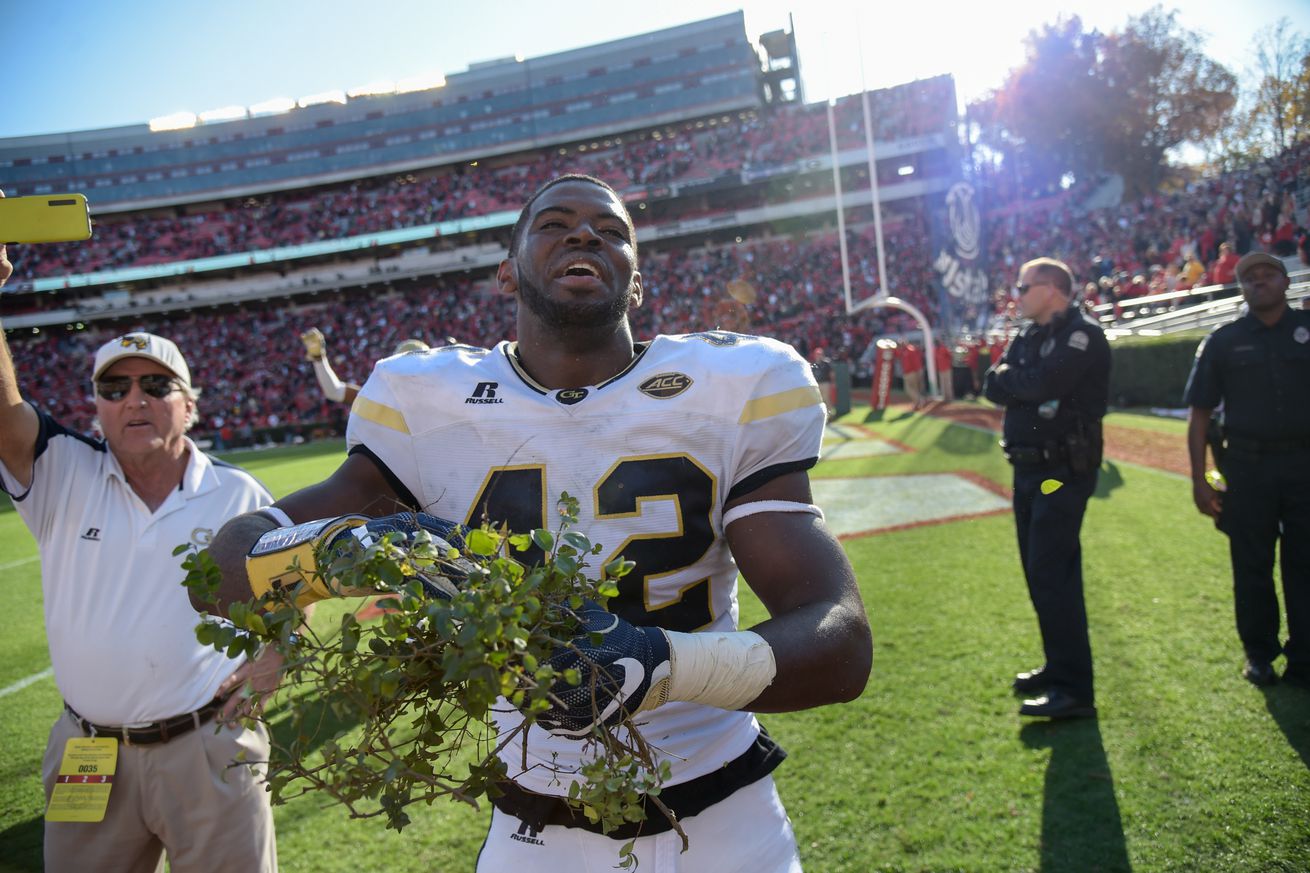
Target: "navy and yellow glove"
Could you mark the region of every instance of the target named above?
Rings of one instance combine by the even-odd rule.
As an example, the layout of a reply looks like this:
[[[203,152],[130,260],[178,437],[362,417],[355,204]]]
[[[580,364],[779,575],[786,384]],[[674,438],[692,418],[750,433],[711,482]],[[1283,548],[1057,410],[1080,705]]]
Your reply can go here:
[[[403,534],[403,543],[412,543],[422,533],[429,535],[438,554],[463,547],[463,525],[422,513],[403,513],[375,519],[360,515],[348,515],[330,519],[322,519],[268,531],[257,540],[246,557],[247,574],[254,596],[261,597],[271,591],[302,586],[296,597],[297,605],[303,607],[324,598],[362,596],[378,593],[374,588],[364,589],[343,587],[319,573],[317,554],[341,556],[369,547],[391,532]],[[415,576],[429,597],[449,599],[458,592],[458,584],[466,578],[473,565],[463,558],[443,559],[433,568],[416,572]]]
[[[653,691],[666,685],[671,672],[669,641],[664,631],[656,627],[638,627],[607,611],[588,599],[576,612],[581,622],[578,636],[554,652],[547,662],[559,672],[576,668],[582,680],[575,686],[561,678],[550,688],[552,707],[537,717],[537,723],[554,735],[579,738],[587,736],[596,725],[614,725],[626,714],[630,715],[664,701],[651,696]],[[598,635],[600,642],[593,642],[593,635]]]

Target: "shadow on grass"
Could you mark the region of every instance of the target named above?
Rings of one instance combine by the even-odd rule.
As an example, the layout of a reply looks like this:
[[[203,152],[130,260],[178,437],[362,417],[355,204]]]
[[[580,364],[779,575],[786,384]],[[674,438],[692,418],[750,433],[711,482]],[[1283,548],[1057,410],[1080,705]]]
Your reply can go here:
[[[268,725],[274,750],[285,754],[290,753],[302,760],[310,755],[325,743],[356,728],[361,722],[356,718],[343,718],[336,714],[328,704],[318,701],[302,699],[299,703],[301,710],[301,721],[302,735],[298,736],[293,718],[287,712],[274,714]]]
[[[39,873],[43,868],[43,817],[39,815],[29,820],[15,824],[0,832],[0,869],[7,870]]]
[[[1097,722],[1093,719],[1070,722],[1037,722],[1026,724],[1018,735],[1027,748],[1052,750],[1045,777],[1039,869],[1044,873],[1117,873],[1131,870],[1111,773]]]
[[[999,435],[960,427],[946,427],[933,443],[933,447],[957,455],[972,455],[998,451],[997,446]]]
[[[1123,486],[1124,480],[1120,469],[1114,462],[1107,460],[1101,465],[1096,490],[1093,497],[1099,499],[1105,499],[1111,496],[1111,492]]]
[[[1293,749],[1301,758],[1304,765],[1310,770],[1310,689],[1292,687],[1283,683],[1275,686],[1262,688],[1267,708]]]

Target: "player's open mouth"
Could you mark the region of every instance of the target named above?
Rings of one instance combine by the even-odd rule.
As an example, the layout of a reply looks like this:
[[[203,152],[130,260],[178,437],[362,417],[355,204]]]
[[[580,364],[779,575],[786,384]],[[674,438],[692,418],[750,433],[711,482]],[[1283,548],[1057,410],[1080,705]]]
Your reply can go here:
[[[604,271],[594,258],[579,256],[575,256],[566,261],[557,273],[557,278],[576,277],[588,277],[598,279],[604,279]]]

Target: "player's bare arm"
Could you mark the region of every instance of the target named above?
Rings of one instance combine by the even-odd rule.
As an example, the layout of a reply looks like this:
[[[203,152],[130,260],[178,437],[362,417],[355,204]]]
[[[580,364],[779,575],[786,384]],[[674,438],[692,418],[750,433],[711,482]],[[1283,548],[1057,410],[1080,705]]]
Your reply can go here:
[[[824,522],[811,513],[765,512],[749,515],[729,524],[726,533],[732,553],[746,582],[761,600],[772,617],[751,629],[771,646],[776,666],[775,680],[753,701],[742,708],[760,712],[791,711],[855,699],[863,691],[872,665],[872,644],[870,628],[853,570],[838,542]],[[776,500],[805,504],[812,501],[807,473],[799,472],[784,475],[729,504],[727,508],[762,500]]]
[[[399,497],[374,463],[361,453],[348,457],[328,479],[295,492],[276,502],[274,506],[296,523],[353,514],[379,516],[395,513],[402,507]],[[252,595],[251,583],[246,570],[246,558],[255,542],[265,533],[280,525],[271,516],[262,511],[237,516],[226,523],[215,536],[209,548],[222,573],[217,603],[204,603],[193,596],[192,603],[197,610],[225,615],[231,603],[248,601]]]

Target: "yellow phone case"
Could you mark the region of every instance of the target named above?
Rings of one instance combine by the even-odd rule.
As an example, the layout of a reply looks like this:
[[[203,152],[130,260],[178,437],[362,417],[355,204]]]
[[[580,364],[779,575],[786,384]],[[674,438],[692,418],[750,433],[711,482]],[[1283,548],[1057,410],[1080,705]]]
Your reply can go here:
[[[92,236],[91,222],[87,200],[84,195],[71,193],[27,196],[0,199],[0,243],[43,243],[87,240]]]

